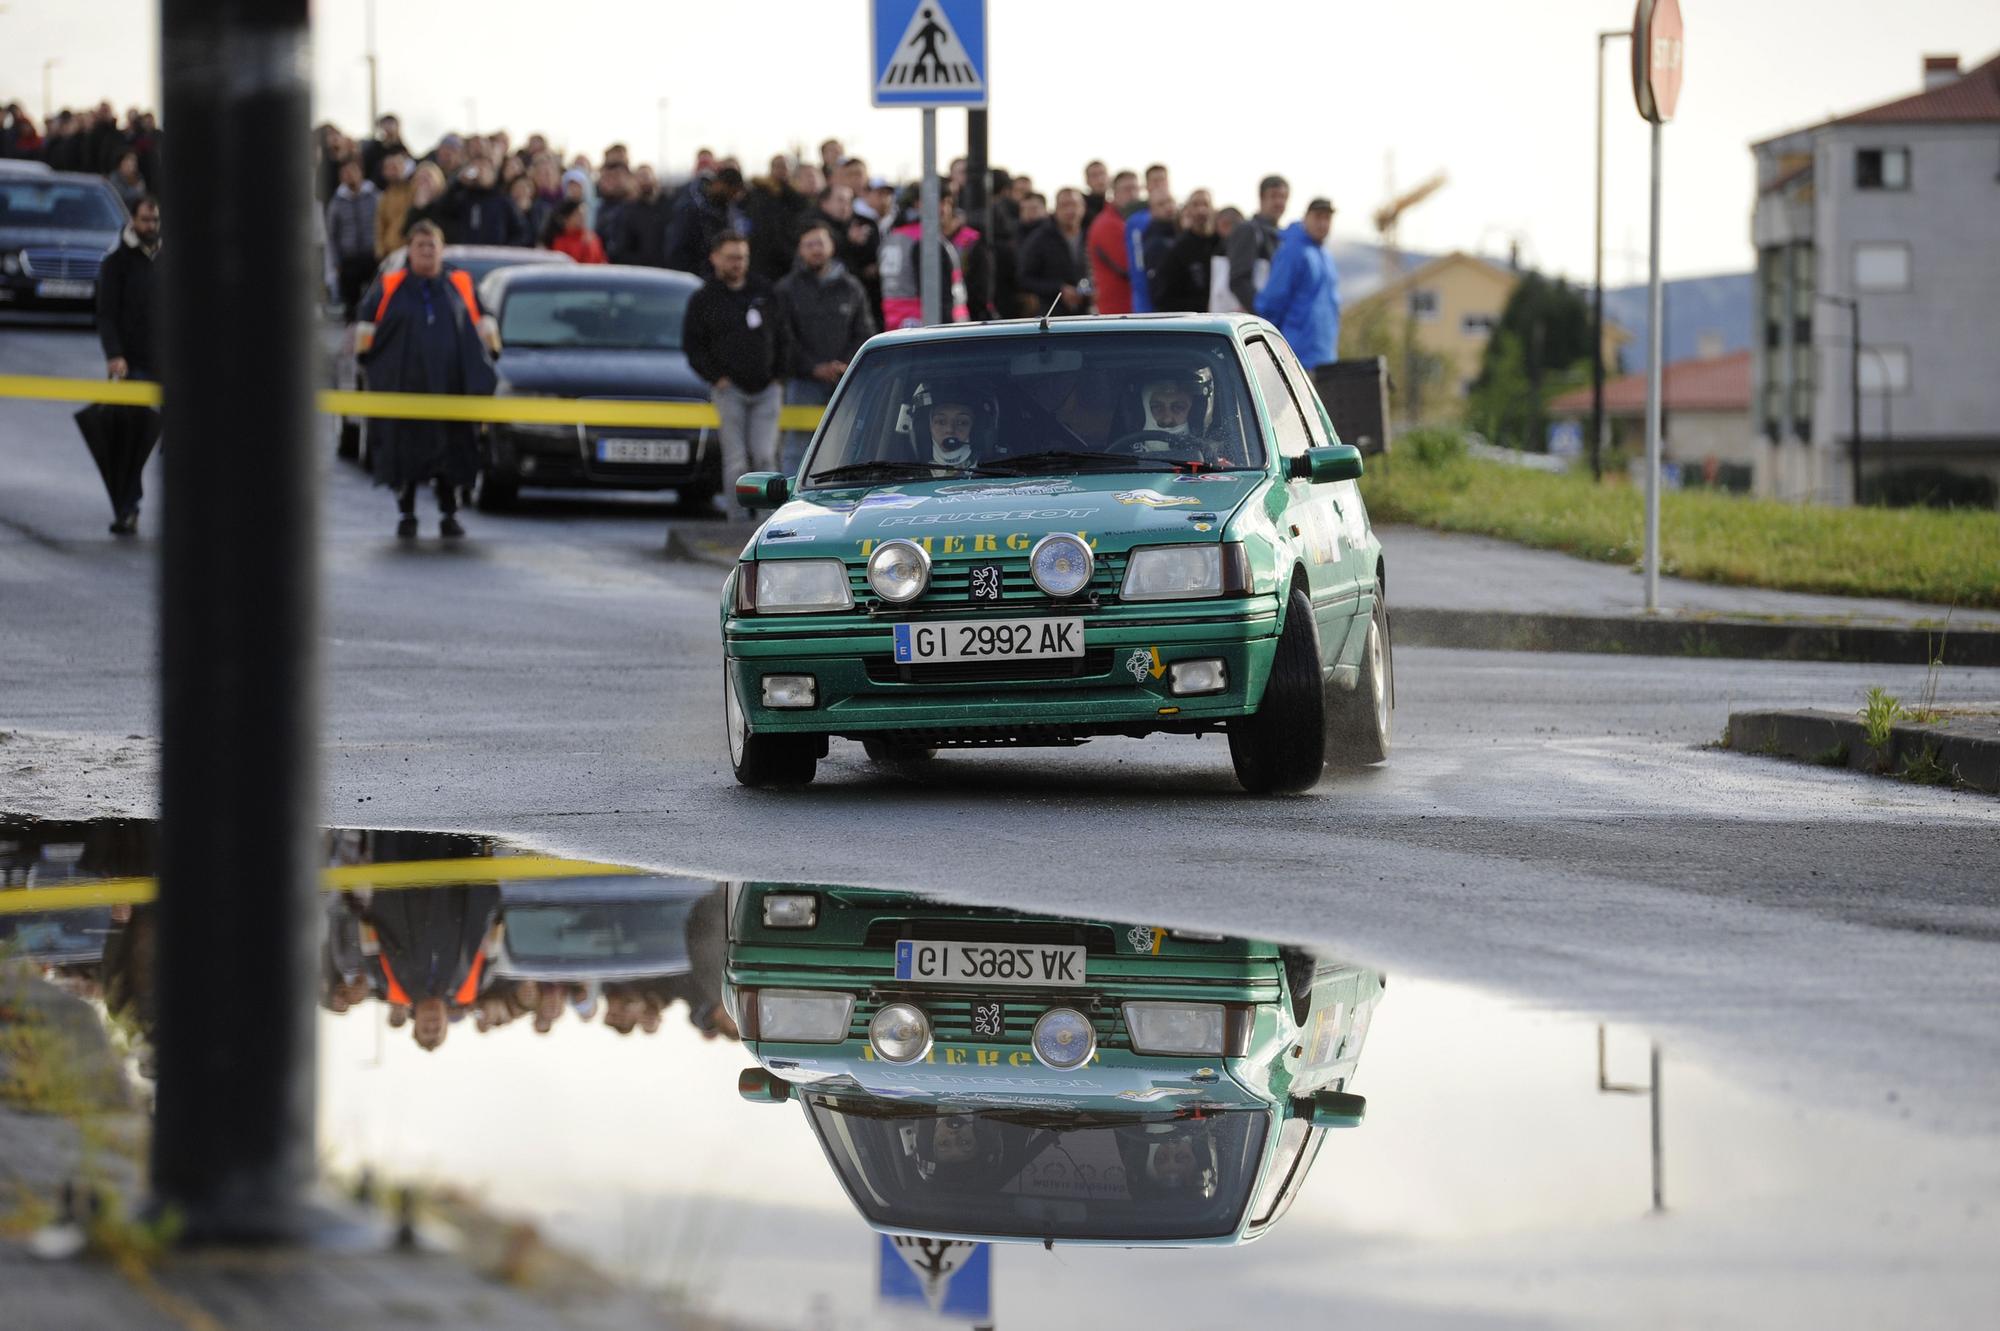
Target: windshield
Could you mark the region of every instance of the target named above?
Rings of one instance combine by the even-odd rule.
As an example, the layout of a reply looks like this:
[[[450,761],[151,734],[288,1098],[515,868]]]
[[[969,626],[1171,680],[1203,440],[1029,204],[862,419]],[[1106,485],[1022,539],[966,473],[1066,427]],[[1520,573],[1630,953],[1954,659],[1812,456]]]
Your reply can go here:
[[[635,285],[611,287],[516,287],[507,293],[501,323],[502,346],[546,348],[680,350],[684,311],[692,289],[674,285]]]
[[[668,963],[663,970],[686,964],[686,927],[693,900],[662,902],[580,903],[509,908],[506,919],[507,951],[517,964],[530,965],[563,962],[607,962],[637,959]]]
[[[1028,1108],[964,1108],[813,1096],[807,1108],[855,1203],[872,1222],[913,1230],[1060,1239],[1161,1240],[1215,1237],[1235,1232],[1257,1169],[1268,1114],[1256,1108],[1209,1113],[1102,1115]]]
[[[85,184],[17,179],[0,179],[0,226],[100,231],[119,230],[126,218],[108,190]]]
[[[844,485],[899,469],[915,475],[1070,473],[1084,471],[1184,471],[1264,467],[1262,438],[1233,343],[1219,334],[1116,332],[917,343],[872,351],[859,361],[804,466],[808,488]]]

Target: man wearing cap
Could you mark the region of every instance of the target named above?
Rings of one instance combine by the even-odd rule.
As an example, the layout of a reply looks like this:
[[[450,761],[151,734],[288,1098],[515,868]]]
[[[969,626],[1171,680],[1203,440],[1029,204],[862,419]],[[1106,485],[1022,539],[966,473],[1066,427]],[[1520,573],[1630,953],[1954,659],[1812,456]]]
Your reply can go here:
[[[1324,248],[1333,221],[1334,205],[1322,197],[1309,202],[1304,218],[1284,231],[1265,287],[1256,295],[1255,312],[1277,326],[1303,365],[1309,370],[1337,359],[1340,311],[1335,264]]]

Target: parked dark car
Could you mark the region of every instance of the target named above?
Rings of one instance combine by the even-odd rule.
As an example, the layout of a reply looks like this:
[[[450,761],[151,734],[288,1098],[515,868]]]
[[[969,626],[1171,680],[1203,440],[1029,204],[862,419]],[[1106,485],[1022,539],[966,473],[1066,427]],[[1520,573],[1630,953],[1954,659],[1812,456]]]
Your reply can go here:
[[[88,311],[94,306],[98,273],[104,257],[117,243],[129,217],[118,195],[102,177],[80,173],[10,173],[0,174],[0,308],[11,307]]]
[[[447,265],[466,271],[476,285],[499,268],[520,265],[574,265],[572,257],[557,251],[507,246],[447,245],[442,254]],[[370,461],[364,436],[365,421],[360,418],[341,416],[337,456],[359,461],[365,470]],[[337,375],[341,386],[362,390],[366,388],[365,373],[356,360],[354,326],[349,324],[343,338]],[[379,263],[375,278],[405,266],[407,247],[398,247]],[[373,312],[363,311],[365,317]]]
[[[479,289],[480,305],[497,326],[501,395],[707,403],[710,390],[690,367],[680,346],[684,311],[699,280],[678,272],[637,266],[581,265],[498,269]],[[721,487],[719,444],[714,431],[700,428],[648,428],[509,423],[492,425],[485,431],[476,500],[482,509],[505,508],[523,486],[676,491],[683,508],[703,509]]]

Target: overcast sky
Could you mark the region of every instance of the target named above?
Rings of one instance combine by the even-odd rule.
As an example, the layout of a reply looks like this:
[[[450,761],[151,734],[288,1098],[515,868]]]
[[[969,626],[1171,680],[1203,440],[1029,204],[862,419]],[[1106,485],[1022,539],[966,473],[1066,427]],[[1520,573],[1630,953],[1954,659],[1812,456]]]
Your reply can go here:
[[[992,158],[1048,187],[1076,181],[1089,156],[1136,169],[1155,159],[1170,163],[1177,192],[1205,184],[1222,203],[1252,204],[1256,177],[1274,169],[1292,178],[1295,206],[1322,192],[1338,205],[1336,236],[1373,240],[1371,213],[1389,192],[1443,169],[1449,186],[1406,216],[1401,242],[1410,249],[1502,252],[1517,238],[1527,261],[1579,277],[1591,270],[1593,34],[1630,25],[1626,0],[1235,3],[991,0]],[[593,157],[614,138],[682,170],[697,145],[738,152],[748,164],[834,134],[889,175],[914,171],[920,152],[918,112],[870,108],[866,0],[563,0],[393,0],[378,7],[382,107],[400,112],[412,143],[449,128],[537,130]],[[1916,90],[1923,53],[1958,52],[1969,65],[2000,50],[2000,6],[1986,0],[1740,0],[1682,0],[1688,26],[1687,80],[1677,122],[1666,129],[1665,269],[1671,277],[1750,268],[1751,140]],[[51,58],[56,103],[157,101],[156,6],[146,0],[0,0],[0,95],[40,109],[43,60]],[[1607,85],[1607,280],[1642,280],[1647,233],[1646,125],[1636,117],[1622,43],[1614,46]],[[315,0],[316,112],[360,133],[367,118],[364,0]],[[964,113],[940,114],[941,157],[963,150]]]

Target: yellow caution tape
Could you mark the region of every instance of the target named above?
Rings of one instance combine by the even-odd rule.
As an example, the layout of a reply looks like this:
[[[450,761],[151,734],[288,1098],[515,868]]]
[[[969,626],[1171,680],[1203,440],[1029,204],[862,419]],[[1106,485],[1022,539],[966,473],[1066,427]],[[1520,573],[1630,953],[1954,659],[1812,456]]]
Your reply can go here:
[[[358,889],[395,890],[507,881],[643,875],[646,871],[623,865],[545,856],[502,856],[342,865],[323,870],[320,887],[323,892]],[[0,890],[0,915],[15,915],[145,903],[157,899],[157,880],[149,876],[87,880],[54,887]]]
[[[704,403],[405,393],[321,389],[316,395],[316,409],[322,413],[368,418],[682,429],[718,428],[721,420],[714,406]],[[92,380],[42,376],[0,375],[0,397],[156,407],[161,403],[161,386],[153,382]],[[816,428],[825,410],[817,406],[789,406],[780,410],[781,429],[806,431]]]

